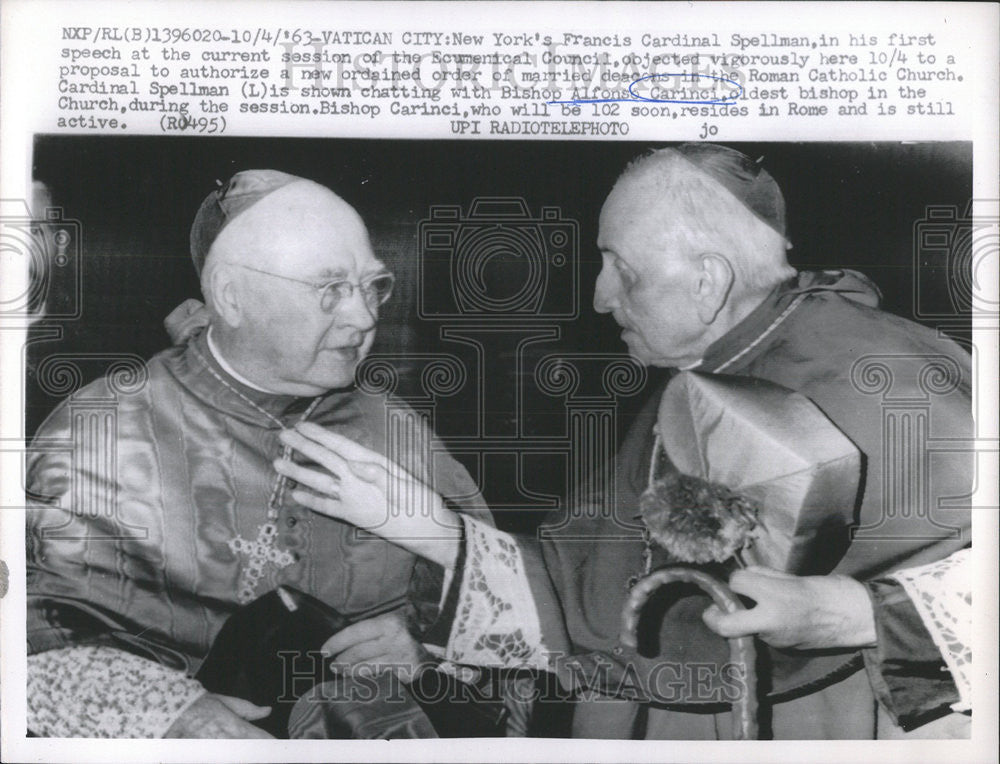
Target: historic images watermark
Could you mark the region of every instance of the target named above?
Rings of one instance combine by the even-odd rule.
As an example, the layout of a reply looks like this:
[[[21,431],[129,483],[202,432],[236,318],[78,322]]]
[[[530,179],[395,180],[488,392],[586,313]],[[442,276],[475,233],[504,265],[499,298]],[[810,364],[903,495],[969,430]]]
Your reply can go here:
[[[372,702],[376,699],[391,703],[403,703],[413,696],[426,703],[475,703],[503,701],[512,697],[520,702],[560,703],[585,693],[594,702],[611,702],[622,699],[663,704],[694,703],[710,704],[738,702],[747,696],[747,667],[741,663],[701,661],[658,661],[641,665],[631,661],[616,663],[599,656],[586,666],[573,657],[553,653],[549,655],[549,667],[565,675],[566,682],[547,689],[534,682],[499,682],[502,677],[529,677],[538,671],[529,667],[493,672],[429,660],[416,666],[406,663],[342,663],[331,659],[319,651],[282,651],[277,654],[282,678],[282,690],[276,702],[292,704],[311,690],[310,701]],[[440,671],[457,678],[457,682],[444,682],[435,674]],[[336,680],[323,683],[314,691],[317,680],[325,676]]]

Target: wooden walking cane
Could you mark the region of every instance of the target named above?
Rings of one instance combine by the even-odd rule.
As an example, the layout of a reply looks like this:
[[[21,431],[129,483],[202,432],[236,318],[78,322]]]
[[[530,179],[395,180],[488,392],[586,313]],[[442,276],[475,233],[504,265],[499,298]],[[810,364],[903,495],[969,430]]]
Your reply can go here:
[[[637,625],[641,611],[656,588],[675,581],[697,584],[724,612],[731,613],[745,608],[725,582],[695,566],[747,562],[794,574],[829,572],[836,560],[829,560],[829,549],[836,548],[852,523],[860,476],[861,456],[855,445],[805,396],[761,379],[730,377],[686,371],[674,376],[661,398],[646,488],[638,503],[645,530],[644,568],[636,576],[621,616],[621,645],[637,647]],[[758,737],[756,651],[753,636],[729,639],[731,661],[743,671],[745,691],[733,705],[733,737],[740,740]],[[657,569],[653,570],[653,544],[668,554]],[[813,567],[816,560],[825,560],[826,570]]]
[[[637,629],[641,611],[654,591],[664,585],[674,582],[686,582],[695,584],[711,597],[714,603],[727,613],[745,609],[739,599],[726,584],[705,572],[684,566],[666,566],[658,569],[640,579],[633,587],[622,611],[620,641],[625,646],[634,649],[638,647]],[[756,653],[753,636],[729,638],[730,661],[741,668],[744,679],[744,690],[740,697],[733,705],[733,738],[737,740],[756,740],[758,734],[757,711],[758,707],[756,675],[755,671]]]

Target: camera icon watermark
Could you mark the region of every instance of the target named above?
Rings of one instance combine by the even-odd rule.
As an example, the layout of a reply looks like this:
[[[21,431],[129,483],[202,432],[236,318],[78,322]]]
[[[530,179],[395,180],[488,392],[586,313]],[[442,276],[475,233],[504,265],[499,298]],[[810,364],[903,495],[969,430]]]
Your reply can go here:
[[[142,357],[129,353],[53,353],[42,359],[37,368],[39,389],[48,395],[63,398],[63,404],[26,447],[20,442],[11,442],[11,449],[0,440],[0,451],[15,452],[22,461],[16,470],[21,474],[32,543],[44,545],[51,539],[105,539],[148,538],[149,529],[129,519],[121,481],[114,476],[140,474],[146,455],[122,448],[124,435],[120,422],[120,406],[125,399],[143,394],[149,382],[149,372]],[[98,379],[86,385],[96,375]]]
[[[419,223],[418,230],[421,267],[418,305],[419,317],[427,319],[488,318],[492,321],[524,321],[528,319],[572,319],[579,314],[579,226],[577,221],[564,218],[559,207],[542,207],[538,216],[533,216],[526,201],[519,197],[478,197],[472,201],[466,214],[458,205],[436,205],[430,208],[430,216]]]
[[[932,205],[927,207],[923,218],[915,222],[913,232],[914,312],[917,319],[925,320],[970,319],[974,317],[997,317],[1000,313],[1000,301],[989,273],[1000,251],[1000,219],[995,215],[996,200],[982,202],[983,210],[991,210],[992,214],[979,214],[976,209],[981,203],[973,199],[963,211],[954,205]]]
[[[43,317],[64,320],[80,318],[82,305],[81,252],[81,225],[78,221],[65,218],[61,208],[47,207],[40,216],[33,216],[24,200],[5,200],[0,201],[0,259],[4,276],[0,283],[0,320],[30,320]],[[25,274],[25,278],[16,278],[19,271]]]

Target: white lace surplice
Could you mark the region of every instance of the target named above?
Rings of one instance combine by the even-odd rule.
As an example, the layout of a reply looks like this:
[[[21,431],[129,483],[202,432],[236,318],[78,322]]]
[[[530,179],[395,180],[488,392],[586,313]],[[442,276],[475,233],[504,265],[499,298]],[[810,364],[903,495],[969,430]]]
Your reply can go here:
[[[76,645],[28,656],[27,709],[28,728],[35,734],[44,737],[131,738],[161,738],[173,723],[191,704],[206,692],[199,682],[186,676],[183,672],[109,646],[99,645]]]
[[[445,656],[453,662],[482,666],[548,669],[547,652],[543,646],[540,621],[519,548],[512,536],[464,515],[467,554],[465,574],[461,583],[456,613]]]

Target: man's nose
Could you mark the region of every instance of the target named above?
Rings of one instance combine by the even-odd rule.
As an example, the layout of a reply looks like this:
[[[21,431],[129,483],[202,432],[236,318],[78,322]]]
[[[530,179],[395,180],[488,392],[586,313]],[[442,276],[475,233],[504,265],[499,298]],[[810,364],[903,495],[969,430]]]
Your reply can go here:
[[[601,269],[596,281],[593,302],[594,310],[599,313],[609,313],[615,310],[619,304],[619,284],[606,266]]]
[[[363,332],[373,329],[377,322],[377,310],[369,304],[360,288],[355,287],[350,296],[342,300],[336,310],[338,324],[342,326],[348,326]]]

